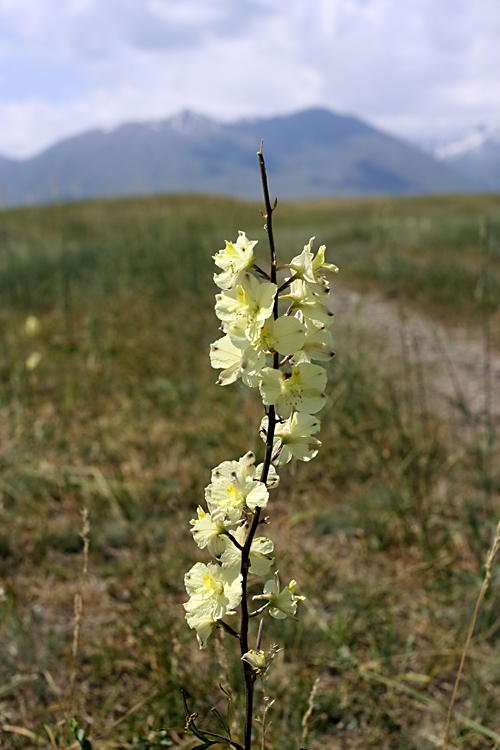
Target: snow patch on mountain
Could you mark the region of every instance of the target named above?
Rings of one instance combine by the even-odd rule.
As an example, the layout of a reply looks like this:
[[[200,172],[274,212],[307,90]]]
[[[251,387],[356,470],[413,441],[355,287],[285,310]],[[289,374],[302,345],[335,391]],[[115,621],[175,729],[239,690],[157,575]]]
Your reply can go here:
[[[479,152],[490,146],[500,146],[500,127],[492,124],[482,124],[468,129],[455,137],[435,145],[432,151],[434,157],[439,160],[455,159],[473,152]]]
[[[169,127],[171,131],[185,136],[203,132],[214,132],[220,129],[221,124],[189,110],[185,110],[163,122]]]

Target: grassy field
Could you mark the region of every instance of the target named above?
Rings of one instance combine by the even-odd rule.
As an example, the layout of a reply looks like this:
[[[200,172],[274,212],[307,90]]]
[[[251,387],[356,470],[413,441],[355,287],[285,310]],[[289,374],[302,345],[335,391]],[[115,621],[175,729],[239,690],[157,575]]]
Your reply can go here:
[[[191,708],[210,721],[210,707],[225,707],[221,684],[234,696],[234,726],[241,726],[244,708],[239,679],[240,662],[232,643],[220,633],[202,654],[184,620],[184,574],[203,554],[193,545],[188,523],[201,499],[213,466],[252,450],[263,456],[257,430],[263,409],[255,393],[237,385],[219,389],[208,359],[208,345],[218,337],[212,255],[241,229],[258,242],[259,257],[268,257],[260,205],[200,196],[177,196],[25,209],[0,213],[0,521],[0,748],[65,748],[72,679],[76,676],[72,712],[91,737],[94,748],[156,749],[168,743],[157,731],[184,724],[180,687],[189,695]],[[267,750],[332,749],[422,750],[439,746],[461,650],[484,573],[483,564],[500,516],[497,425],[493,416],[429,409],[425,367],[416,354],[388,358],[384,334],[343,313],[334,285],[395,300],[403,311],[422,314],[446,327],[462,326],[494,349],[500,338],[500,196],[464,196],[282,204],[274,214],[277,244],[283,260],[300,252],[311,236],[328,247],[327,258],[342,270],[332,281],[336,356],[329,368],[329,401],[321,416],[323,448],[315,461],[282,470],[282,482],[269,508],[272,536],[285,577],[295,577],[307,599],[298,622],[266,623],[265,640],[282,646],[266,690],[275,699]],[[500,678],[498,576],[496,572],[480,614],[460,688],[451,746],[488,749],[499,746]],[[78,660],[72,659],[75,593],[83,592],[83,605]],[[90,523],[88,577],[82,582],[82,511],[88,509]],[[178,748],[193,746],[174,731],[168,741]],[[318,679],[312,712],[303,728],[312,687]],[[26,330],[27,316],[37,316],[40,330]]]

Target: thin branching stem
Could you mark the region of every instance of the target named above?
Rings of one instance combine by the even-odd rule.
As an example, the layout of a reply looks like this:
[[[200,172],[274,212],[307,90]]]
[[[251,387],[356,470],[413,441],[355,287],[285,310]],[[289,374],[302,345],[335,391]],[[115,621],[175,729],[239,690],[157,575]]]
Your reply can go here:
[[[447,750],[449,743],[449,737],[454,708],[458,692],[459,685],[464,669],[465,661],[474,630],[480,608],[487,591],[489,584],[494,560],[500,548],[500,521],[497,526],[496,535],[493,543],[488,555],[485,568],[485,574],[480,592],[475,607],[470,623],[457,674],[451,699],[446,723],[443,744],[443,750]]]
[[[268,274],[262,269],[254,263],[253,265],[253,269],[263,278],[267,280],[271,279],[270,278],[269,274]]]
[[[250,613],[249,612],[249,617],[253,617],[257,616],[263,612],[267,609],[269,603],[267,601],[267,603],[258,609]]]
[[[225,533],[226,535],[235,546],[238,550],[242,551],[243,547],[234,536],[231,532],[227,531]]]
[[[217,622],[223,629],[224,630],[231,635],[239,639],[240,635],[240,634],[229,625],[222,620],[221,620]]]
[[[286,289],[292,284],[292,282],[299,278],[300,278],[300,274],[296,273],[295,274],[284,282],[278,289],[277,294],[279,294]]]
[[[203,735],[208,738],[212,738],[219,739],[223,741],[235,750],[244,750],[244,748],[238,743],[234,741],[229,739],[223,735],[216,733],[208,731],[203,731]]]

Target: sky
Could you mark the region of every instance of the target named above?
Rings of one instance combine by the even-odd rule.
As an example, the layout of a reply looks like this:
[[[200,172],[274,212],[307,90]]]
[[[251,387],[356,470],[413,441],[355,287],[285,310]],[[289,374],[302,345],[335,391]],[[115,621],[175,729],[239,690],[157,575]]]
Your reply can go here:
[[[0,155],[25,159],[59,140],[96,127],[111,128],[123,122],[163,119],[187,109],[227,123],[246,117],[266,117],[318,106],[359,117],[375,126],[409,141],[445,137],[481,123],[500,125],[500,0],[0,0]]]

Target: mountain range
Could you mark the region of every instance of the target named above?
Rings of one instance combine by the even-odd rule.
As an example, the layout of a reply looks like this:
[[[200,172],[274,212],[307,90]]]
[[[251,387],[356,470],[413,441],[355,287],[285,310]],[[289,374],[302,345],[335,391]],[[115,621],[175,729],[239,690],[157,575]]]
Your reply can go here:
[[[164,120],[124,124],[112,129],[96,129],[61,141],[32,158],[21,160],[0,157],[0,205],[13,206],[108,197],[170,193],[213,193],[260,200],[261,188],[256,154],[262,138],[272,193],[281,199],[368,195],[470,192],[495,189],[495,183],[484,180],[479,172],[460,173],[452,159],[438,157],[377,129],[355,117],[340,115],[324,109],[310,109],[292,115],[239,121],[232,124],[223,124],[188,111]]]

